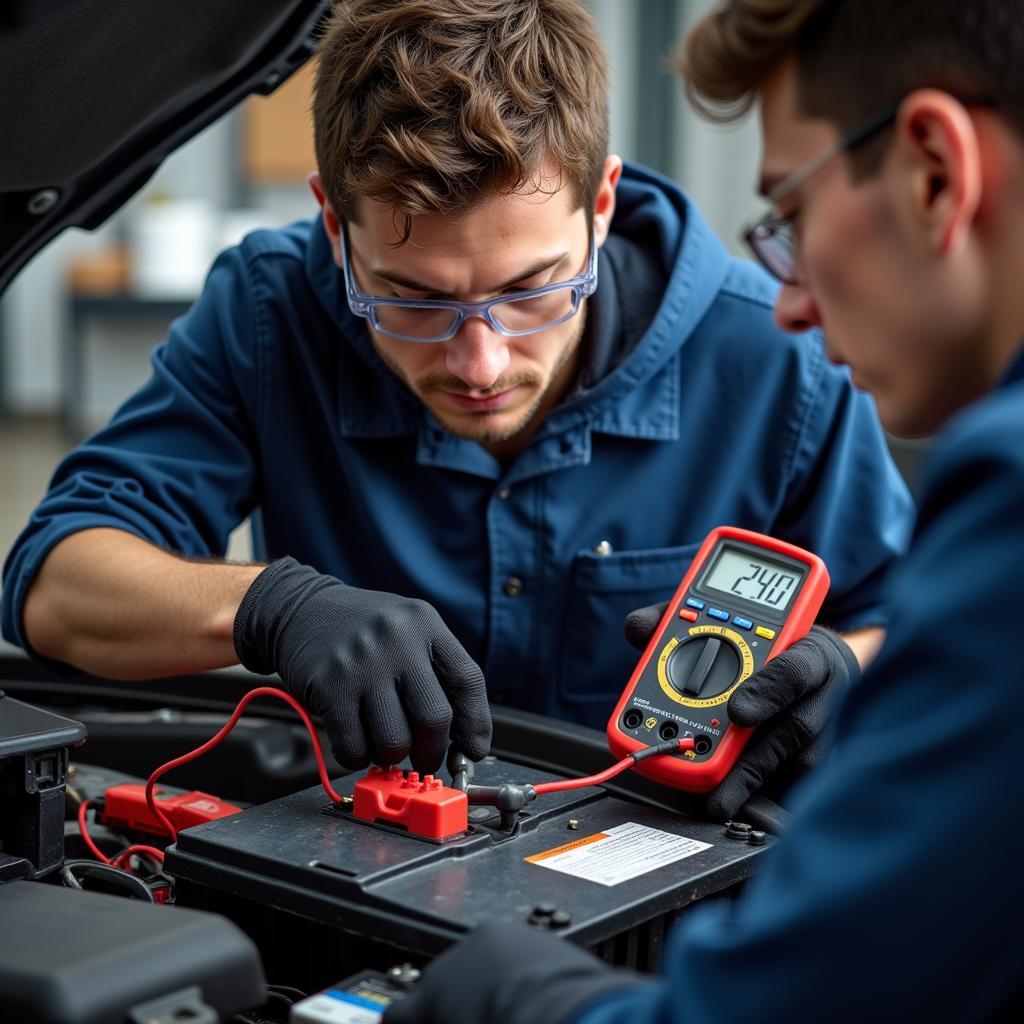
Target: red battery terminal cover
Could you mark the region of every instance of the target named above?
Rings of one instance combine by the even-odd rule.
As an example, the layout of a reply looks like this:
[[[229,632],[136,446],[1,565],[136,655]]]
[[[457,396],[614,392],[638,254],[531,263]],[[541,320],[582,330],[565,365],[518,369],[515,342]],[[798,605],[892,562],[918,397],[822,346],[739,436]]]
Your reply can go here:
[[[431,839],[443,839],[468,831],[468,799],[465,792],[444,786],[441,780],[429,774],[422,777],[414,770],[404,774],[401,769],[373,767],[366,776],[355,783],[353,794],[353,815],[361,820],[389,824],[404,828],[412,834]]]
[[[163,836],[168,832],[152,813],[147,805],[144,785],[124,784],[107,788],[104,797],[104,809],[98,820],[109,826]],[[239,812],[242,808],[198,790],[169,796],[159,786],[154,789],[161,809],[177,830],[225,817]]]

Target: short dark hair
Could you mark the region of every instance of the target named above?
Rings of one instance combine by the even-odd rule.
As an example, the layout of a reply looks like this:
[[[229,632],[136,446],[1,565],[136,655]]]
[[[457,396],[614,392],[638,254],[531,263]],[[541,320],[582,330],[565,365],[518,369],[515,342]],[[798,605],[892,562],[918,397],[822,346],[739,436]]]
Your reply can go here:
[[[340,215],[352,217],[354,202],[362,196],[389,204],[403,222],[407,239],[413,214],[454,214],[481,202],[498,190],[510,193],[536,182],[547,158],[552,156],[576,201],[588,211],[597,195],[608,145],[607,61],[593,18],[581,0],[340,0],[319,46],[313,112],[316,154],[327,197]]]
[[[677,60],[692,103],[703,114],[716,121],[733,121],[748,111],[764,81],[788,55],[796,57],[800,105],[804,115],[826,117],[844,134],[917,88],[932,87],[993,101],[1000,112],[1024,136],[1024,4],[1007,0],[725,0],[718,9],[701,20],[688,37]],[[864,146],[851,156],[858,174],[876,170],[884,147]]]

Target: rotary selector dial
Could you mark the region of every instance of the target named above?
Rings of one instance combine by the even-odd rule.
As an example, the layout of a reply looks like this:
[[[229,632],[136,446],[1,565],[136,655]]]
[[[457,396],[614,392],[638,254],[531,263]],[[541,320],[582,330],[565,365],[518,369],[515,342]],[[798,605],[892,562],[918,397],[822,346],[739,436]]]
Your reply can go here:
[[[672,637],[661,650],[657,668],[659,684],[666,695],[676,702],[691,707],[710,707],[725,703],[739,684],[751,675],[754,665],[753,654],[745,639],[734,630],[723,627],[706,625],[692,627],[684,638]]]
[[[730,687],[737,680],[740,670],[740,659],[736,650],[728,641],[718,637],[708,636],[692,639],[675,647],[667,661],[666,674],[670,683],[676,691],[683,695],[695,698],[716,696]]]

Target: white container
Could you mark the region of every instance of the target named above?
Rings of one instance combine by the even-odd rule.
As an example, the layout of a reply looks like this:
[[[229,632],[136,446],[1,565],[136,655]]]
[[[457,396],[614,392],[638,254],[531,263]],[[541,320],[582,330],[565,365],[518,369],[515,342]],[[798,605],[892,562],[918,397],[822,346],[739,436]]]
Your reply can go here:
[[[200,292],[210,263],[210,255],[216,235],[215,217],[211,205],[203,200],[169,199],[148,202],[135,209],[129,228],[129,238],[132,248],[131,282],[134,293],[141,297],[160,298],[193,298]]]
[[[222,211],[220,216],[210,260],[225,249],[238,245],[246,235],[253,231],[270,226],[273,222],[272,215],[267,211],[257,208],[233,208]]]

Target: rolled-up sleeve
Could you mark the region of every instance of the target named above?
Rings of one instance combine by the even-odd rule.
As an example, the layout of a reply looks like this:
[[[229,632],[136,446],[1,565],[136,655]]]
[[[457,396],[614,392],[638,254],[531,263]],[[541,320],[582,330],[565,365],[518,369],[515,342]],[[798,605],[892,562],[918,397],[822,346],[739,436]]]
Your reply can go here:
[[[115,413],[110,423],[71,452],[56,470],[49,489],[10,551],[4,567],[1,615],[3,635],[32,654],[24,633],[21,610],[32,580],[52,548],[65,537],[87,528],[106,527],[124,530],[169,551],[191,556],[215,556],[224,553],[229,533],[253,508],[257,474],[256,443],[260,393],[259,324],[254,279],[241,247],[224,252],[210,271],[203,292],[189,312],[172,324],[167,338],[153,353],[151,379]]]

